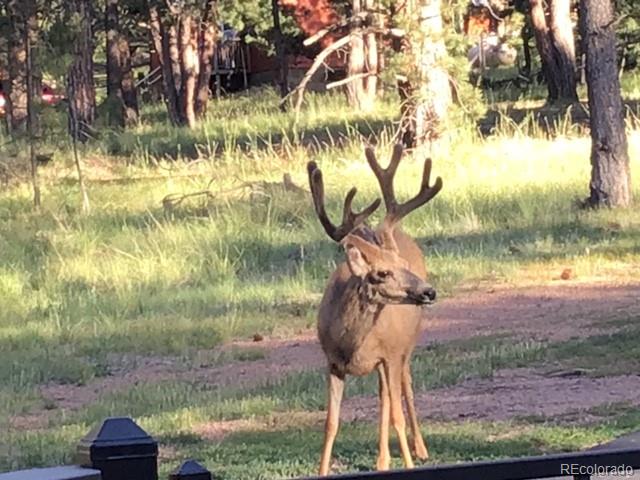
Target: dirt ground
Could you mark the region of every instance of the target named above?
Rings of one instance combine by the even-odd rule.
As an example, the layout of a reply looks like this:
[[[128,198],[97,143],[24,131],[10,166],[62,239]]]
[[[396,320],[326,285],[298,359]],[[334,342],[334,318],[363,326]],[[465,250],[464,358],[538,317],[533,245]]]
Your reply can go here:
[[[505,334],[523,339],[558,341],[597,334],[613,329],[611,320],[640,317],[640,283],[611,284],[597,283],[560,282],[544,286],[517,288],[499,287],[463,293],[439,302],[427,312],[420,345],[487,335]],[[608,403],[625,402],[640,405],[640,375],[628,375],[604,378],[574,377],[551,377],[533,369],[509,369],[500,371],[493,378],[467,380],[453,387],[437,389],[417,395],[418,410],[424,417],[446,419],[472,418],[477,419],[503,419],[531,415],[559,415]],[[249,386],[293,372],[323,367],[324,359],[313,330],[287,339],[267,338],[261,342],[237,341],[232,346],[264,349],[265,357],[254,361],[233,362],[219,366],[187,370],[172,359],[150,358],[137,360],[135,369],[117,371],[112,375],[82,386],[64,385],[42,386],[42,395],[60,409],[74,410],[87,406],[104,394],[140,383],[184,379],[220,385],[240,383]],[[376,418],[376,396],[347,399],[344,406],[344,419]],[[13,419],[13,426],[38,428],[52,412],[44,411]]]
[[[469,379],[455,386],[437,389],[431,392],[420,392],[416,394],[416,408],[423,418],[445,420],[465,419],[478,420],[507,420],[521,417],[538,416],[543,417],[568,415],[570,421],[579,412],[601,405],[620,402],[627,402],[634,405],[640,405],[640,375],[623,375],[601,378],[548,376],[533,369],[504,369],[489,379]],[[358,397],[349,399],[344,403],[343,416],[346,421],[359,419],[376,418],[378,405],[377,398],[371,397]],[[588,420],[584,414],[580,414],[580,421]]]

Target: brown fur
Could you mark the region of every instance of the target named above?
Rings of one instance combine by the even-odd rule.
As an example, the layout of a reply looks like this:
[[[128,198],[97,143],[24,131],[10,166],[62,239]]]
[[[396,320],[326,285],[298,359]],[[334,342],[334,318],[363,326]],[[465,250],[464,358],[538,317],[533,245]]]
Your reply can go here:
[[[384,305],[381,309],[366,310],[366,301],[359,297],[356,291],[357,278],[353,276],[346,262],[342,262],[329,279],[320,307],[318,317],[318,334],[323,350],[327,356],[330,366],[343,374],[364,375],[371,373],[381,361],[391,355],[410,356],[420,332],[422,313],[422,307],[411,305]],[[400,230],[395,230],[394,237],[398,245],[400,257],[407,261],[409,270],[426,281],[426,270],[422,253],[414,240]],[[358,348],[351,348],[350,343],[357,344]],[[346,358],[344,352],[351,352]]]

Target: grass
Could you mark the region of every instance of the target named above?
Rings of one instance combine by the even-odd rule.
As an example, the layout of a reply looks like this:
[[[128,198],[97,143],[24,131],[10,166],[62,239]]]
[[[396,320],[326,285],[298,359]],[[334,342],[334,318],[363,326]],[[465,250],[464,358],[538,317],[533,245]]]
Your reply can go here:
[[[126,133],[104,131],[99,141],[83,150],[92,206],[92,214],[81,216],[73,168],[62,140],[47,145],[55,152],[52,164],[41,168],[44,204],[40,212],[32,211],[28,184],[12,181],[0,195],[0,427],[8,430],[0,441],[0,470],[69,461],[73,444],[97,421],[108,414],[133,414],[173,452],[171,459],[199,456],[226,478],[293,476],[313,469],[319,439],[317,425],[295,424],[235,434],[221,443],[195,435],[193,428],[211,421],[255,421],[290,412],[312,415],[324,406],[324,382],[318,372],[302,372],[247,389],[231,390],[184,381],[142,384],[110,393],[76,411],[58,411],[38,390],[44,383],[87,385],[120,367],[131,368],[136,358],[170,358],[188,368],[234,361],[257,361],[265,354],[255,348],[207,354],[226,340],[262,335],[287,335],[314,326],[315,310],[327,276],[343,255],[322,233],[307,196],[284,191],[276,185],[287,171],[298,185],[306,186],[305,162],[316,159],[325,173],[330,212],[336,217],[347,189],[357,184],[359,206],[379,194],[361,151],[365,139],[379,142],[379,157],[388,158],[396,108],[388,99],[370,116],[351,112],[338,97],[313,96],[298,125],[291,114],[280,114],[273,97],[249,95],[224,100],[214,105],[207,121],[196,131],[169,128],[158,107],[147,108],[142,126]],[[575,203],[587,195],[589,140],[567,128],[556,139],[521,129],[511,138],[499,130],[493,138],[479,139],[466,124],[434,152],[434,174],[444,177],[445,189],[431,204],[407,218],[403,227],[424,247],[431,278],[442,296],[483,283],[521,285],[553,282],[564,268],[571,267],[579,279],[637,279],[640,262],[640,215],[636,204],[628,210],[583,211]],[[490,338],[434,346],[415,355],[416,385],[420,390],[455,384],[467,378],[489,376],[498,368],[531,365],[585,366],[595,374],[615,374],[636,366],[638,352],[629,334],[615,334],[553,345]],[[602,427],[555,427],[534,423],[505,440],[486,442],[487,431],[501,439],[515,428],[509,424],[436,424],[428,430],[441,461],[530,453],[583,446],[638,426],[632,415],[624,428],[615,423],[617,415]],[[374,433],[372,426],[347,425],[339,457],[345,469],[370,468]],[[407,198],[418,188],[419,159],[409,158],[401,166],[396,184],[399,195]],[[55,409],[44,424],[25,429],[9,427],[9,418]],[[169,210],[162,205],[166,195],[194,192],[210,188],[213,197],[194,197]],[[640,132],[630,131],[632,179],[640,169]],[[373,378],[350,383],[350,395],[373,392]],[[23,154],[12,144],[1,153],[17,165]]]
[[[164,179],[120,184],[92,183],[93,214],[84,218],[73,212],[77,193],[74,186],[50,184],[45,191],[46,204],[41,214],[29,213],[27,188],[17,188],[0,199],[0,246],[3,253],[0,268],[0,366],[0,378],[4,383],[31,385],[49,381],[85,382],[102,373],[105,355],[133,352],[143,354],[178,355],[213,347],[225,339],[260,334],[286,333],[313,325],[314,308],[326,276],[341,254],[322,234],[305,198],[294,196],[266,196],[255,199],[216,199],[204,205],[183,205],[169,217],[162,212],[161,199],[167,193],[198,190],[206,185],[207,176],[186,179],[169,175]],[[500,282],[553,280],[565,266],[572,266],[579,276],[590,277],[615,269],[622,275],[633,275],[633,267],[638,265],[640,220],[636,210],[584,213],[571,205],[584,189],[588,165],[584,161],[589,143],[583,140],[529,141],[481,145],[473,150],[463,145],[455,160],[444,158],[436,164],[436,172],[447,180],[444,192],[430,205],[404,222],[425,248],[432,278],[442,293],[449,293],[458,285],[483,281]],[[326,173],[333,212],[354,175],[361,178],[362,201],[373,196],[373,184],[355,142],[332,162],[323,154],[319,160]],[[417,165],[409,163],[400,169],[400,189],[405,196],[416,188],[413,176]],[[302,168],[291,169],[307,160],[305,150],[299,150],[279,168],[292,170],[298,183],[303,184]],[[516,149],[536,153],[507,163],[500,161]],[[252,178],[277,177],[257,166]],[[633,136],[633,152],[640,148],[640,137]]]
[[[298,423],[294,428],[277,416],[269,416],[253,420],[253,429],[230,435],[221,442],[204,438],[196,434],[169,432],[158,437],[161,442],[161,454],[164,460],[161,464],[161,476],[166,476],[169,471],[183,459],[194,458],[206,465],[221,479],[286,478],[307,475],[317,469],[317,456],[321,443],[321,428],[318,422],[301,420],[299,415],[290,414]],[[560,426],[503,422],[432,422],[423,430],[435,463],[441,463],[496,458],[514,457],[560,451],[572,451],[610,440],[629,431],[627,427],[611,419],[598,425]],[[376,429],[373,425],[352,423],[342,425],[335,447],[336,471],[370,470],[375,462]],[[31,443],[22,447],[32,463],[43,461],[37,455],[30,457],[42,441],[51,462],[59,461],[61,454],[69,461],[72,457],[60,446],[70,443],[84,433],[75,427],[31,437]],[[400,468],[398,446],[392,442],[393,467]],[[145,421],[145,427],[153,422]],[[635,426],[639,420],[636,413]]]
[[[584,369],[591,375],[601,376],[612,375],[623,375],[638,371],[640,364],[640,347],[636,341],[640,332],[638,325],[639,318],[628,318],[627,327],[611,333],[592,336],[586,339],[569,341],[554,345],[549,350],[545,360],[552,362],[560,362],[566,367],[575,367]]]
[[[303,371],[247,387],[238,387],[183,380],[144,383],[111,392],[73,412],[54,412],[34,430],[10,430],[7,442],[14,449],[4,460],[0,455],[0,469],[68,462],[75,443],[90,427],[106,417],[126,412],[135,418],[161,442],[163,452],[172,452],[161,465],[166,470],[179,459],[194,457],[202,460],[225,478],[248,478],[263,469],[266,478],[301,475],[313,470],[319,445],[325,387],[323,374],[318,371]],[[488,377],[501,368],[548,366],[550,361],[556,366],[570,367],[594,365],[596,358],[615,358],[620,368],[614,371],[605,367],[591,374],[621,374],[637,367],[637,352],[623,344],[625,338],[637,338],[638,328],[634,327],[608,336],[612,340],[605,345],[604,336],[547,344],[514,340],[508,337],[489,336],[440,344],[418,351],[413,362],[414,385],[418,392],[455,384],[467,378]],[[598,418],[598,423],[557,421],[553,418],[521,418],[508,422],[429,422],[425,431],[438,462],[504,457],[582,448],[640,428],[638,409],[621,404],[593,407],[588,413]],[[375,429],[369,425],[356,422],[341,429],[338,458],[343,470],[369,469],[375,454]],[[347,396],[372,395],[375,391],[375,378],[349,379]],[[216,425],[236,425],[237,434],[223,437],[215,434]]]
[[[504,87],[496,87],[483,91],[484,96],[486,101],[491,107],[495,107],[502,103],[509,103],[516,108],[542,103],[546,100],[548,93],[546,85],[538,83],[535,79],[532,83],[522,88],[517,88],[512,85],[508,85]],[[621,87],[624,99],[629,102],[637,101],[640,97],[640,75],[635,71],[626,72],[621,78]],[[498,69],[489,79],[493,81],[518,77],[518,69],[514,67]],[[578,97],[584,102],[588,101],[587,85],[582,83],[577,86]]]
[[[611,438],[623,430],[611,425],[594,430],[588,427],[578,428],[561,428],[546,426],[533,429],[505,423],[462,422],[453,429],[450,423],[431,423],[425,433],[432,456],[438,459],[434,463],[441,463],[496,458],[515,457],[554,451],[573,450]],[[187,456],[194,456],[211,466],[212,470],[222,478],[234,478],[249,479],[261,475],[265,478],[284,478],[304,475],[315,470],[321,437],[316,430],[292,429],[251,432],[233,435],[219,445],[189,437],[177,441]],[[374,427],[348,424],[342,428],[336,444],[337,471],[369,471],[375,463],[377,433]],[[401,468],[398,448],[394,445],[392,449],[393,460],[392,467]],[[274,452],[279,452],[278,457],[273,459]],[[241,462],[247,462],[240,468]]]

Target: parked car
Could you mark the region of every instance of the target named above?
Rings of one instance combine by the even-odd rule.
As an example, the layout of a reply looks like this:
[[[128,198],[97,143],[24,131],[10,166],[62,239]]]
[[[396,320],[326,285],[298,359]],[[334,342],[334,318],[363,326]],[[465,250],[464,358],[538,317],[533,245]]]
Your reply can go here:
[[[56,93],[53,87],[48,84],[43,84],[42,88],[41,99],[43,104],[47,105],[54,106],[64,100],[64,96]],[[6,100],[5,95],[2,84],[0,82],[0,115],[4,115],[5,111]]]

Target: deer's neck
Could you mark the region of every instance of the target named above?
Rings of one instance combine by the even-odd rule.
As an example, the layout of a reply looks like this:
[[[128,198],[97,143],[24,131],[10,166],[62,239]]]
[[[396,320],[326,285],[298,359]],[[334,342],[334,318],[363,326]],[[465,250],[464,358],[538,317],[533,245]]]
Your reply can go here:
[[[344,297],[343,308],[341,313],[342,321],[341,342],[343,350],[352,352],[358,349],[373,327],[383,307],[381,303],[375,301],[375,295],[368,283],[359,279],[354,277],[354,280],[350,282],[344,293]]]

